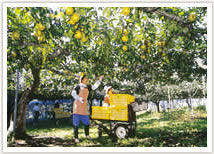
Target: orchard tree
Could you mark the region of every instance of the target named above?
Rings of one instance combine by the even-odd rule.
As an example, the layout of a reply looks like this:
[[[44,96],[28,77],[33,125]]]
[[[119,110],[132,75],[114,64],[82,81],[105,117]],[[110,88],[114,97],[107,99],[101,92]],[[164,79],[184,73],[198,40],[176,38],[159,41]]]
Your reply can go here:
[[[53,10],[49,8],[32,8],[27,7],[23,8],[8,8],[7,21],[8,19],[8,63],[9,67],[8,72],[8,76],[15,73],[16,68],[26,75],[25,80],[25,88],[21,98],[20,99],[18,105],[18,110],[16,132],[17,137],[24,137],[25,133],[25,119],[26,105],[34,92],[35,93],[39,87],[41,81],[48,80],[45,75],[49,70],[49,74],[53,74],[53,70],[59,71],[58,66],[66,62],[67,61],[66,57],[70,55],[70,58],[81,60],[81,49],[85,49],[89,46],[88,39],[89,32],[86,28],[90,27],[88,18],[90,18],[95,12],[90,13],[91,8],[60,8],[60,10]],[[65,68],[60,74],[67,74]],[[69,42],[65,42],[65,37],[70,38]],[[73,71],[82,71],[77,68],[73,70]],[[82,13],[86,15],[81,17],[80,17]],[[70,66],[68,71],[72,71]],[[78,65],[80,69],[82,67]]]

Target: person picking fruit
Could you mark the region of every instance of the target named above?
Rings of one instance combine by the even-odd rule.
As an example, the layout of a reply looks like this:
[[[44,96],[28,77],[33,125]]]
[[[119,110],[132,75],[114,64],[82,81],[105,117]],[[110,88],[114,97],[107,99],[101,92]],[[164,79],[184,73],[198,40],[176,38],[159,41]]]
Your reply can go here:
[[[90,91],[93,90],[97,89],[101,83],[103,76],[103,75],[98,78],[100,79],[96,81],[94,85],[87,85],[88,82],[87,75],[83,73],[81,73],[80,80],[80,84],[77,85],[72,92],[72,95],[75,100],[73,104],[73,119],[74,133],[74,137],[75,143],[79,143],[78,134],[78,130],[80,122],[81,121],[84,125],[85,134],[87,139],[91,139],[89,135],[89,124],[90,126],[88,111],[87,105],[87,101]]]

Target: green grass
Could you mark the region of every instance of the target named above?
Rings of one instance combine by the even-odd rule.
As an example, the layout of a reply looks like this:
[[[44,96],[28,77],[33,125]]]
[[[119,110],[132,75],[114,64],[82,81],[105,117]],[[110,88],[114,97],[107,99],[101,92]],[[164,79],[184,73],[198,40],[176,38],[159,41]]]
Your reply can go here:
[[[41,122],[36,126],[27,126],[27,132],[33,139],[24,141],[26,142],[21,144],[17,143],[10,143],[9,146],[34,146],[38,147],[55,146],[66,146],[70,147],[74,146],[93,147],[207,147],[207,118],[206,111],[202,108],[197,108],[194,112],[194,119],[191,119],[190,112],[184,109],[183,110],[160,113],[152,113],[148,112],[144,113],[137,113],[137,125],[136,136],[131,138],[124,139],[120,139],[116,142],[113,142],[111,136],[110,138],[107,134],[103,134],[102,138],[98,138],[98,131],[97,126],[92,124],[90,128],[90,135],[93,141],[89,141],[85,139],[84,129],[81,125],[79,132],[80,144],[74,144],[73,137],[73,129],[71,121],[61,121],[57,127],[53,121],[47,121]]]

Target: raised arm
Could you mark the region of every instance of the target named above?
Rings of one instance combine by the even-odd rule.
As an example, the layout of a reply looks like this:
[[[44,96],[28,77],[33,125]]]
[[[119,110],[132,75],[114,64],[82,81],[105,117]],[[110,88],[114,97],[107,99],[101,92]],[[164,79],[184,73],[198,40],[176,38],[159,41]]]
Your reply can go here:
[[[97,89],[100,85],[103,77],[103,75],[98,78],[100,79],[96,81],[94,85],[92,85],[92,88],[91,86],[92,90],[93,90]]]

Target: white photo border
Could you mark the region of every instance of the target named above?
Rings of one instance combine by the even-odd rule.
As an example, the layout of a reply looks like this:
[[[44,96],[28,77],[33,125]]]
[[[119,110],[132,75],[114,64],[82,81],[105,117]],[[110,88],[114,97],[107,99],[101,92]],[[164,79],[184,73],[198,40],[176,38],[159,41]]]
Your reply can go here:
[[[80,0],[80,3],[74,2],[76,3],[59,3],[61,2],[53,3],[3,3],[3,51],[8,51],[7,50],[7,7],[51,7],[51,6],[55,7],[57,3],[57,7],[69,7],[67,6],[76,7],[135,7],[179,7],[183,6],[190,7],[207,7],[207,57],[207,87],[208,91],[207,100],[207,131],[207,147],[52,147],[11,147],[7,147],[7,107],[6,103],[3,103],[3,152],[90,152],[149,152],[212,152],[212,92],[212,3],[152,3],[134,2],[136,3],[130,2],[123,3],[111,2],[112,3],[104,2],[89,2],[85,3]],[[7,53],[3,52],[3,89],[2,87],[3,93],[3,102],[7,102]]]

